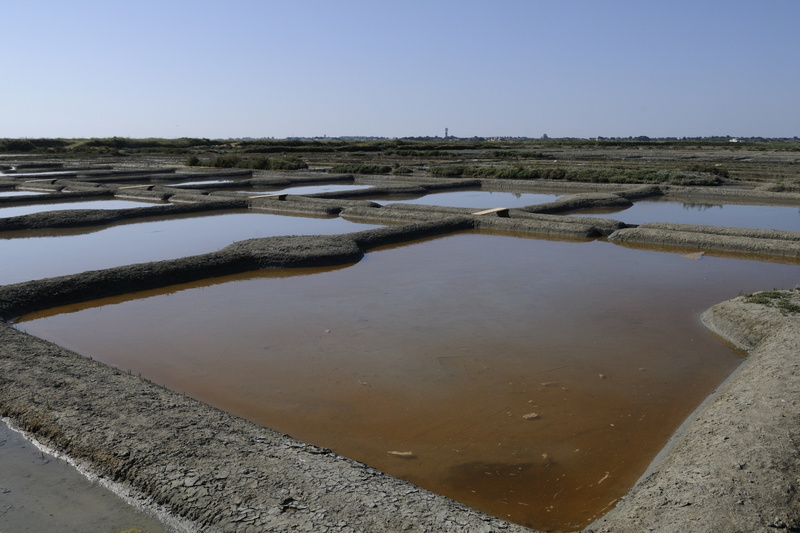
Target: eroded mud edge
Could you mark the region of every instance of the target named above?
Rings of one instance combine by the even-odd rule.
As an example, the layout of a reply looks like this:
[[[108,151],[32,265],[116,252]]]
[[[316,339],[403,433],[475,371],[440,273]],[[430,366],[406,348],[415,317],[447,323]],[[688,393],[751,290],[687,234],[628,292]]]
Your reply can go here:
[[[24,334],[3,323],[0,327],[0,412],[44,444],[72,458],[94,474],[128,487],[151,505],[163,507],[202,531],[325,531],[402,530],[411,531],[524,531],[521,527],[488,516],[357,463],[248,422],[127,373],[90,360],[42,340]],[[738,299],[713,307],[705,316],[706,323],[718,333],[751,352],[751,357],[715,394],[672,441],[667,452],[611,514],[589,527],[590,531],[713,531],[753,531],[771,527],[800,527],[798,508],[798,382],[799,318]],[[443,219],[340,236],[282,237],[244,241],[212,254],[60,277],[0,288],[0,313],[6,319],[37,308],[257,268],[337,264],[356,261],[373,246],[475,227],[473,217],[453,216]]]
[[[695,412],[676,434],[648,471],[615,510],[588,528],[592,532],[660,531],[664,532],[709,531],[747,532],[800,529],[800,390],[800,314],[783,312],[776,308],[749,302],[744,296],[715,305],[703,314],[703,322],[711,329],[738,347],[749,352],[749,357]],[[800,304],[800,290],[784,292],[793,304]]]

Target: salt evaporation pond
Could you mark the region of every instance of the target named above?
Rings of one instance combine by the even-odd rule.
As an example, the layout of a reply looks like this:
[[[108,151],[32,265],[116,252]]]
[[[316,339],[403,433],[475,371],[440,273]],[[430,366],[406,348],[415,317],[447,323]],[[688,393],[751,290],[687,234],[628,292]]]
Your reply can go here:
[[[360,262],[348,267],[270,271],[206,281],[50,310],[25,317],[18,327],[28,332],[301,439],[325,447],[492,514],[541,529],[578,530],[606,511],[629,489],[687,415],[739,364],[742,358],[701,325],[699,314],[714,303],[766,287],[792,287],[798,282],[798,266],[706,256],[696,261],[680,255],[618,247],[606,242],[562,242],[466,233],[373,251]]]
[[[193,181],[183,182],[175,184],[170,184],[167,186],[174,187],[190,187],[200,185],[218,184],[225,183],[234,183],[230,180],[201,180],[199,181]]]
[[[14,190],[12,191],[0,191],[0,197],[28,196],[33,196],[37,195],[48,194],[48,193],[37,191]]]
[[[741,228],[773,229],[795,231],[800,231],[800,208],[773,205],[706,204],[665,200],[641,200],[635,202],[633,206],[620,210],[587,210],[567,213],[572,216],[596,216],[600,213],[629,224],[641,224],[649,222],[662,222],[721,226]]]
[[[252,194],[284,194],[303,195],[330,192],[348,191],[366,189],[373,187],[370,185],[346,184],[319,184],[315,185],[294,186],[282,188],[251,190],[245,190],[237,191]]]
[[[132,221],[109,226],[71,229],[0,232],[0,284],[7,284],[129,264],[168,259],[216,251],[237,241],[253,238],[283,235],[308,235],[346,233],[377,227],[373,225],[353,223],[340,218],[310,218],[247,212],[210,213],[201,215],[195,214],[144,222]]]
[[[166,205],[166,203],[137,201],[115,200],[92,200],[88,201],[68,201],[53,203],[33,203],[24,205],[4,206],[0,203],[0,218],[5,218],[49,211],[73,210],[86,209],[124,209],[142,207],[150,207],[154,205]]]
[[[517,208],[542,203],[550,202],[558,198],[556,194],[502,192],[481,190],[458,190],[460,191],[432,192],[418,198],[396,200],[392,198],[372,200],[382,205],[393,203],[401,203],[450,207],[477,208],[475,209],[498,207]]]

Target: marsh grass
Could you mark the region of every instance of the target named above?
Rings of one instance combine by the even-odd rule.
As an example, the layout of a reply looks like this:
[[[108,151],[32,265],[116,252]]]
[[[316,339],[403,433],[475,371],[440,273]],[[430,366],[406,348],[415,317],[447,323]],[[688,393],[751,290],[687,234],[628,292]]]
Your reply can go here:
[[[299,170],[308,168],[308,164],[298,157],[291,156],[270,158],[266,157],[244,157],[233,154],[215,156],[207,160],[202,160],[195,156],[191,156],[186,162],[186,166],[200,166],[218,168],[234,168],[260,170]]]
[[[338,164],[331,167],[330,172],[334,173],[349,174],[388,174],[392,172],[394,168],[390,165],[380,164],[367,164],[354,163],[350,164]]]
[[[800,289],[794,289],[794,291],[782,291],[774,289],[772,290],[749,294],[742,294],[746,302],[764,305],[779,309],[784,314],[791,314],[800,313],[800,305],[796,304],[791,301],[791,296],[793,292],[800,292]]]
[[[442,165],[429,168],[430,175],[441,177],[459,177],[483,179],[544,180],[601,183],[649,183],[683,185],[717,185],[722,182],[719,176],[703,172],[689,171],[679,171],[660,169],[579,169],[559,167],[543,168],[526,167],[521,165],[507,166],[484,166]]]

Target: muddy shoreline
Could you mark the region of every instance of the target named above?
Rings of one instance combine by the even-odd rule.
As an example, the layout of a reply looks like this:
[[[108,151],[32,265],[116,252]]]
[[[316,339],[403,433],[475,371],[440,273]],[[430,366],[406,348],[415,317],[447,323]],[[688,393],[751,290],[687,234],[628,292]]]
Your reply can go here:
[[[129,374],[28,335],[4,322],[0,324],[0,413],[42,443],[65,454],[95,474],[128,487],[152,507],[164,507],[199,531],[522,531],[527,529],[486,515],[318,447],[305,444]],[[716,253],[752,254],[800,263],[797,232],[754,232],[686,225],[645,225],[635,228],[614,220],[554,215],[584,207],[619,206],[636,198],[671,194],[669,187],[599,186],[534,208],[512,209],[477,216],[473,210],[394,204],[383,208],[353,193],[342,198],[251,197],[218,191],[177,191],[149,185],[136,193],[191,203],[115,211],[107,215],[69,211],[17,217],[0,222],[0,232],[24,229],[93,225],[156,214],[244,207],[275,212],[324,215],[399,224],[345,235],[301,237],[275,237],[238,242],[215,253],[89,272],[0,287],[0,316],[4,321],[47,307],[250,270],[353,263],[374,247],[471,229],[508,231],[570,239],[604,238],[630,246],[662,246]],[[703,317],[709,328],[751,354],[739,370],[692,416],[647,473],[614,510],[585,531],[752,531],[799,528],[800,419],[797,415],[799,392],[800,315],[737,299],[714,306]],[[774,191],[728,191],[724,195],[741,200],[776,201]],[[48,186],[66,189],[68,180],[54,180]],[[386,187],[387,192],[408,193],[408,187]],[[109,194],[85,187],[91,197]],[[467,185],[454,180],[454,188]]]

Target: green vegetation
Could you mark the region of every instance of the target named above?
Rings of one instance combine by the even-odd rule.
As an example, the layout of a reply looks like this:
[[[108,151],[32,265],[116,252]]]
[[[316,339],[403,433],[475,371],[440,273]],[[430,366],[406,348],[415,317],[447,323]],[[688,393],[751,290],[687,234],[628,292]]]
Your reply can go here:
[[[391,149],[383,151],[387,155],[394,155],[404,157],[438,157],[452,155],[448,152],[443,150],[426,150],[404,149]]]
[[[688,169],[689,171],[706,173],[722,177],[723,178],[729,178],[730,176],[728,170],[712,164],[704,164],[696,163],[689,166]]]
[[[501,150],[494,150],[492,153],[492,157],[499,159],[550,159],[551,157],[546,155],[541,152],[529,151]]]
[[[338,164],[333,166],[330,171],[334,173],[351,174],[388,174],[392,172],[393,168],[391,165],[371,164],[359,164]]]
[[[111,137],[83,139],[46,139],[42,138],[0,139],[0,153],[78,153],[82,154],[171,153],[177,154],[201,151],[233,151],[239,153],[371,153],[402,157],[439,157],[466,150],[484,150],[493,157],[504,159],[536,159],[549,157],[541,150],[568,149],[632,149],[636,148],[681,149],[724,149],[728,151],[789,151],[800,152],[800,139],[776,139],[750,138],[743,142],[733,142],[727,137],[650,139],[646,137],[627,138],[563,139],[520,139],[492,140],[478,137],[466,139],[431,137],[421,137],[397,139],[351,139],[345,138],[323,139],[227,139],[181,138],[176,139]]]
[[[548,180],[580,182],[605,183],[654,183],[680,185],[718,185],[721,181],[719,176],[700,172],[683,172],[667,170],[651,169],[632,170],[626,169],[579,169],[559,167],[549,167],[545,168],[514,166],[483,166],[443,165],[429,168],[429,173],[434,176],[445,177],[459,177],[483,179]]]
[[[784,314],[789,314],[800,313],[800,305],[793,303],[791,300],[792,291],[782,291],[774,289],[771,291],[766,291],[750,294],[743,294],[745,301],[749,303],[754,303],[776,308],[780,310]],[[800,289],[795,289],[796,292],[800,292]]]
[[[248,169],[271,170],[298,170],[308,168],[308,165],[301,159],[297,157],[279,157],[275,158],[261,157],[242,157],[238,155],[220,155],[204,161],[195,156],[191,156],[186,162],[186,166],[201,166],[219,168],[233,168]]]
[[[401,174],[413,172],[445,177],[570,181],[604,183],[645,183],[687,185],[714,185],[733,182],[746,184],[764,182],[774,184],[774,190],[796,191],[800,189],[800,165],[796,165],[800,139],[737,138],[717,137],[684,139],[614,138],[581,139],[523,138],[506,139],[425,137],[395,139],[375,138],[225,139],[185,138],[174,139],[109,137],[85,139],[0,139],[0,154],[43,154],[55,157],[120,157],[144,155],[163,155],[165,164],[207,165],[215,167],[284,170],[303,169],[309,166],[332,168],[333,172],[359,174]],[[753,152],[773,153],[775,157],[752,159]]]
[[[62,150],[71,143],[62,139],[0,139],[0,152],[5,152],[9,153],[18,152],[22,153],[35,152],[39,152],[51,150]]]

